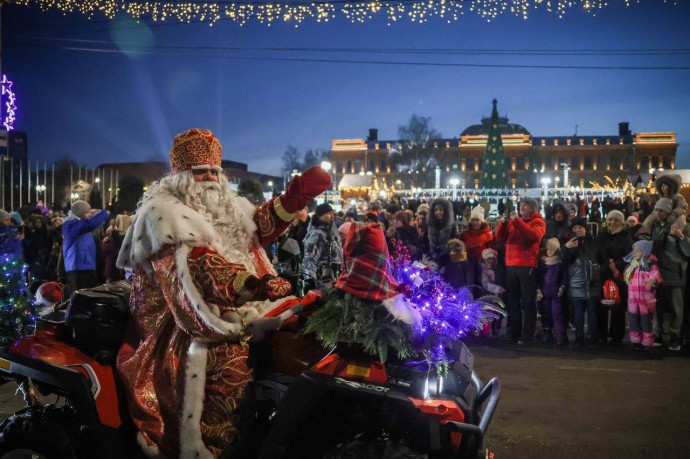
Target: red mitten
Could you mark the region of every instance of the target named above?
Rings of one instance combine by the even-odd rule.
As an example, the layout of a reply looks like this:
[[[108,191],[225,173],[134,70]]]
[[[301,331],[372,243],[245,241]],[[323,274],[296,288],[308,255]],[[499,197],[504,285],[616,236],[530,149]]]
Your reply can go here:
[[[290,294],[292,290],[292,286],[289,281],[281,277],[266,275],[259,280],[259,290],[258,294],[261,296],[265,295],[266,298],[272,301],[282,298]]]
[[[307,170],[300,176],[296,176],[290,181],[285,195],[281,196],[281,203],[284,209],[290,213],[294,213],[302,209],[314,198],[330,187],[331,181],[330,174],[318,165]]]

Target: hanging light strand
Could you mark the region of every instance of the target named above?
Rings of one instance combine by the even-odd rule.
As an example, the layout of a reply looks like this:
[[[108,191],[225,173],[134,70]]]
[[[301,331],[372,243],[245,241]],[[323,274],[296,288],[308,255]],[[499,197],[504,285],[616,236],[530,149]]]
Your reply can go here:
[[[268,26],[279,22],[291,23],[297,26],[308,21],[326,23],[339,17],[353,23],[363,23],[379,16],[385,16],[388,25],[405,20],[415,23],[424,23],[433,18],[450,23],[459,20],[467,11],[489,22],[502,15],[509,14],[527,20],[530,12],[541,9],[563,18],[569,10],[577,9],[593,15],[607,7],[609,2],[605,0],[412,0],[363,1],[299,2],[215,2],[211,1],[181,2],[115,0],[16,0],[16,4],[25,6],[36,5],[43,11],[58,10],[64,13],[80,13],[90,18],[100,14],[112,20],[118,13],[123,12],[138,20],[150,18],[153,22],[176,21],[181,23],[204,22],[211,26],[220,21],[225,20],[243,25],[253,21]],[[643,0],[619,0],[627,7],[639,4]],[[664,0],[664,3],[675,5],[683,0]]]

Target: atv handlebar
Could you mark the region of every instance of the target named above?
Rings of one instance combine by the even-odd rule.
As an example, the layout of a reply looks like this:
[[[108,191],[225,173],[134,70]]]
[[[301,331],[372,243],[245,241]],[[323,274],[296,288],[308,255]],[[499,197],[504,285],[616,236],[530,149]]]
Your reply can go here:
[[[500,398],[501,390],[500,380],[495,377],[491,379],[487,385],[482,387],[482,383],[477,374],[473,371],[471,378],[477,392],[473,409],[474,419],[479,420],[478,425],[453,421],[448,421],[444,424],[450,431],[459,432],[477,437],[475,444],[477,448],[482,448],[483,440]],[[480,411],[487,399],[489,399],[482,414]],[[475,457],[471,455],[467,457]]]

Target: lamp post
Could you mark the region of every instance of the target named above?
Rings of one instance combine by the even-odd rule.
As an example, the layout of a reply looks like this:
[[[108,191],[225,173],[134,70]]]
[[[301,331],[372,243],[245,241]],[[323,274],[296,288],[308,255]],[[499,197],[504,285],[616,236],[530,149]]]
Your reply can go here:
[[[326,171],[334,182],[333,177],[331,177],[331,170],[332,166],[331,162],[325,160],[321,162],[320,167]],[[329,200],[329,195],[327,195],[326,198],[326,202],[330,201]],[[333,183],[334,188],[335,187],[335,183]]]
[[[451,184],[453,191],[453,200],[457,199],[456,198],[457,185],[459,184],[459,179],[457,178],[451,178],[449,181],[450,185]]]
[[[46,186],[44,185],[36,185],[35,189],[36,191],[37,202],[43,200],[45,205],[45,200],[42,198],[44,197],[44,193],[46,190]]]
[[[550,178],[545,177],[541,179],[541,182],[543,186],[543,188],[544,202],[548,197],[548,185],[550,184],[551,180]]]
[[[560,163],[563,168],[563,185],[566,189],[569,185],[568,180],[570,167],[568,163]]]

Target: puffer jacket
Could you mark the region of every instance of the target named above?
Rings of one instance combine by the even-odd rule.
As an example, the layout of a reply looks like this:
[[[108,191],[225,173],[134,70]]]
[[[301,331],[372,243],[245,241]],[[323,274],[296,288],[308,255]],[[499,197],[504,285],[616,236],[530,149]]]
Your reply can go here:
[[[564,247],[562,253],[562,264],[567,267],[567,285],[568,297],[572,299],[595,299],[601,297],[602,291],[602,282],[600,273],[601,261],[591,236],[588,233],[581,241],[578,247],[570,248]]]
[[[633,272],[628,283],[628,305],[631,306],[635,305],[637,310],[640,310],[640,306],[651,312],[655,310],[656,299],[655,292],[656,288],[648,289],[645,286],[645,282],[650,278],[654,278],[656,281],[655,287],[662,282],[662,278],[656,263],[656,256],[650,255],[645,266],[639,266]]]
[[[63,251],[65,271],[96,270],[96,247],[94,238],[91,232],[107,221],[109,218],[109,212],[102,211],[83,221],[77,217],[73,216],[68,217],[64,222],[62,226],[63,238]]]
[[[468,259],[475,264],[477,264],[482,261],[482,250],[489,248],[495,248],[494,238],[490,228],[486,222],[482,222],[480,228],[476,230],[470,228],[461,233],[460,238],[466,245],[468,254]]]
[[[324,274],[329,268],[331,272],[335,269],[342,269],[343,261],[343,255],[339,237],[333,224],[324,222],[314,216],[310,222],[308,230],[304,240],[304,272],[307,278],[327,281],[330,279]]]
[[[538,268],[539,248],[542,239],[545,233],[545,221],[538,212],[534,212],[525,219],[517,218],[499,224],[496,230],[496,240],[498,244],[505,244],[506,248],[506,267],[527,267]]]

